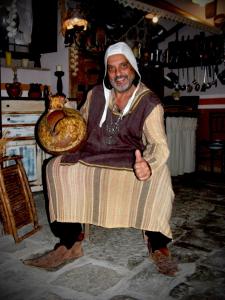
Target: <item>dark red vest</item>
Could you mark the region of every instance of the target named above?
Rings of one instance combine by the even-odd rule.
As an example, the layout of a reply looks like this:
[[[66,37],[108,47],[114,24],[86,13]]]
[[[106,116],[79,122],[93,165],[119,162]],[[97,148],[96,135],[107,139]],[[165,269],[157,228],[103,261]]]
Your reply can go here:
[[[144,145],[142,141],[142,137],[143,127],[146,117],[150,114],[152,110],[160,101],[156,95],[150,91],[146,92],[138,97],[139,101],[135,101],[129,113],[123,117],[119,124],[119,132],[114,138],[114,144],[107,144],[107,132],[106,127],[113,119],[114,123],[118,119],[118,115],[113,114],[111,110],[108,108],[106,119],[101,128],[98,126],[103,113],[105,102],[103,87],[99,85],[94,88],[93,91],[88,119],[87,127],[88,135],[87,140],[84,146],[80,151],[71,154],[63,155],[61,162],[68,163],[82,161],[86,164],[120,168],[132,169],[135,156],[135,150],[138,149],[142,152],[144,149]]]

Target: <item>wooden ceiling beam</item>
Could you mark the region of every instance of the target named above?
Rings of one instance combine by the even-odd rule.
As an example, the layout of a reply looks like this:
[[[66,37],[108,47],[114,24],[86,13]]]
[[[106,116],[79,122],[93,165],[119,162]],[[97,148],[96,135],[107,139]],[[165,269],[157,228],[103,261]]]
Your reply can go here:
[[[182,9],[171,3],[164,0],[156,0],[158,1],[152,0],[141,0],[142,3],[148,4],[152,6],[169,12],[174,14],[179,15],[185,18],[201,24],[204,25],[211,27],[215,27],[206,21],[198,17],[197,17],[190,13]]]
[[[185,24],[181,23],[179,23],[177,24],[170,29],[168,30],[156,39],[157,41],[157,43],[163,42],[166,39],[173,34],[178,32],[179,30],[185,26]]]

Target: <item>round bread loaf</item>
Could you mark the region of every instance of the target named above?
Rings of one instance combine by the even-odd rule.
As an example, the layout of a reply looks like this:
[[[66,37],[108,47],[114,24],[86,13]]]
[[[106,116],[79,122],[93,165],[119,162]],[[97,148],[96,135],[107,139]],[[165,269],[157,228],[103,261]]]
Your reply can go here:
[[[86,138],[86,123],[80,112],[74,109],[70,108],[63,107],[58,109],[52,109],[48,112],[42,115],[39,120],[37,124],[37,135],[38,141],[41,147],[47,152],[54,155],[61,154],[69,152],[73,152],[79,149],[84,142]]]

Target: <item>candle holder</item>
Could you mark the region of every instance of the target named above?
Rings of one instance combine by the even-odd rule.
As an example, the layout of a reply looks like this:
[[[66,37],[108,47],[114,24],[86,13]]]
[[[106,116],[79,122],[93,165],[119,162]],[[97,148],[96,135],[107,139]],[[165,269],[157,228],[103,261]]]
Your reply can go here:
[[[57,78],[57,94],[60,96],[65,96],[62,91],[63,90],[62,77],[64,74],[64,72],[62,71],[57,71],[56,70],[55,75]]]

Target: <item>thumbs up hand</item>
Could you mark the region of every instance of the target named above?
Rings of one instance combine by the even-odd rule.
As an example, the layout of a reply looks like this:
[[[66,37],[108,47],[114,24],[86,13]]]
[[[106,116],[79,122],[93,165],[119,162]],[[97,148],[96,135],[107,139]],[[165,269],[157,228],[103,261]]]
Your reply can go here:
[[[136,158],[134,166],[134,171],[137,178],[142,181],[147,180],[151,175],[152,174],[151,169],[149,165],[146,160],[142,157],[140,150],[136,150],[135,153],[135,158]]]

